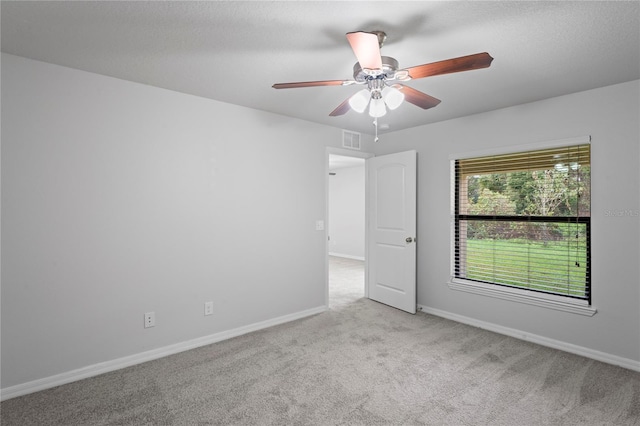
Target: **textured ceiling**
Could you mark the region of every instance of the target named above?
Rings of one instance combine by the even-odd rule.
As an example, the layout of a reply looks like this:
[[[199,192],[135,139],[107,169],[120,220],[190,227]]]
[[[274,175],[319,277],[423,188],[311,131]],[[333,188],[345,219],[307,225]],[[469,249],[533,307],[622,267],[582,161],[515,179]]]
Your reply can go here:
[[[390,2],[37,2],[3,1],[0,8],[2,51],[21,56],[351,130],[373,133],[372,118],[352,111],[341,117],[328,117],[329,112],[361,87],[319,87],[277,90],[270,88],[273,83],[316,80],[351,79],[355,59],[344,33],[359,30],[384,30],[388,37],[381,53],[396,58],[402,68],[485,51],[495,58],[490,68],[411,81],[407,84],[442,100],[441,105],[426,111],[407,103],[380,119],[383,133],[640,78],[640,2],[525,2]]]

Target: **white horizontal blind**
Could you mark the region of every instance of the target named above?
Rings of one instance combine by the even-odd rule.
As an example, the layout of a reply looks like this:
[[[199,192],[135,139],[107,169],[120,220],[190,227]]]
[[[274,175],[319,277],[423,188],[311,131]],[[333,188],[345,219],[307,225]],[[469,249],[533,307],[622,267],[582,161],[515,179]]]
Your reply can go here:
[[[566,147],[456,160],[454,194],[455,223],[454,274],[458,278],[590,300],[590,144]]]

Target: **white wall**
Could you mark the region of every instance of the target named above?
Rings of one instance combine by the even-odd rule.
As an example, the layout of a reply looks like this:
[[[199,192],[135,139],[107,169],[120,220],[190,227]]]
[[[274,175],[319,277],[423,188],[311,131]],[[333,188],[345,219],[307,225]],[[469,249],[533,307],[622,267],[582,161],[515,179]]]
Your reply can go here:
[[[418,150],[418,303],[437,312],[510,329],[584,349],[610,355],[640,369],[640,249],[639,245],[640,225],[638,216],[611,217],[606,211],[640,211],[639,82],[635,81],[415,128],[385,135],[375,147],[376,155],[411,149]],[[450,269],[450,211],[449,158],[451,154],[575,137],[592,135],[592,265],[593,305],[598,311],[593,317],[589,317],[452,290],[447,285]]]
[[[2,59],[2,202],[1,385],[4,389],[117,359],[278,318],[325,308],[325,232],[315,231],[315,221],[325,217],[325,165],[327,145],[340,146],[341,130],[161,89],[3,54]],[[143,312],[155,311],[157,327],[143,329]],[[203,316],[204,301],[214,302],[214,315]]]
[[[362,166],[343,168],[335,170],[335,175],[329,176],[329,253],[333,255],[364,260],[365,251],[365,169],[364,164]]]

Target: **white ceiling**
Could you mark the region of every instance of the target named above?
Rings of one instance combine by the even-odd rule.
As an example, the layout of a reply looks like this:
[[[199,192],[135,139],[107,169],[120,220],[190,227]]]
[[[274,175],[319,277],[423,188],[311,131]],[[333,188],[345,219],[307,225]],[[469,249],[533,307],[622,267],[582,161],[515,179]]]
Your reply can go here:
[[[490,68],[411,81],[407,84],[442,100],[441,105],[427,111],[407,103],[379,120],[381,125],[389,125],[387,132],[636,79],[640,79],[640,2],[545,2],[540,1],[452,2],[266,2],[37,2],[3,1],[0,9],[2,51],[21,56],[351,130],[373,133],[372,118],[352,111],[341,117],[328,117],[329,112],[361,87],[320,87],[274,90],[273,83],[318,80],[350,79],[355,58],[344,33],[359,30],[384,30],[388,37],[381,53],[396,58],[402,68],[487,51],[495,58]]]

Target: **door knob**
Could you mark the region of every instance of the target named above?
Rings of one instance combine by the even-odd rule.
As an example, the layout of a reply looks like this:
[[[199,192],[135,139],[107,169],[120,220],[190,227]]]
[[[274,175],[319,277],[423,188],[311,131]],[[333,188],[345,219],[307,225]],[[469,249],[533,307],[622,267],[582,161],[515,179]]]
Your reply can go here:
[[[413,241],[412,237],[408,237],[404,240],[408,243],[414,242]]]

